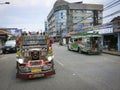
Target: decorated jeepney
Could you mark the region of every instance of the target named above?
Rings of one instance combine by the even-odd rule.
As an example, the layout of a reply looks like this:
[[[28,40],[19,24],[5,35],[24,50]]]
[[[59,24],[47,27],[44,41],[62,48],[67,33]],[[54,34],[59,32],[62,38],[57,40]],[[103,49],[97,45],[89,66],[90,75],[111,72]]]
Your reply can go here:
[[[52,44],[50,42],[48,37],[44,35],[23,35],[17,39],[17,45],[19,45],[19,51],[18,49],[17,54],[16,59],[17,57],[16,63],[16,67],[17,71],[16,76],[17,78],[21,78],[25,79],[28,78],[32,78],[43,77],[53,75],[55,74],[54,64],[53,60],[54,58],[52,48]]]
[[[78,51],[80,53],[84,52],[90,54],[101,54],[102,50],[101,43],[101,34],[100,36],[98,32],[80,32],[82,33],[71,35],[71,37],[69,39],[67,49],[68,47],[68,50]]]

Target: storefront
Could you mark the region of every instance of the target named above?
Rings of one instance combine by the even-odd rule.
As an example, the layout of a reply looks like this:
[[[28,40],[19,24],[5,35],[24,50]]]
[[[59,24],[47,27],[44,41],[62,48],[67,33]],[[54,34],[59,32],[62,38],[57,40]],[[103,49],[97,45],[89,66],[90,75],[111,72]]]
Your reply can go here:
[[[119,51],[120,53],[120,16],[115,17],[112,21],[111,21],[113,25],[113,31],[115,35],[117,38],[117,45],[116,43],[117,47],[117,51]]]
[[[101,43],[103,48],[103,49],[113,51],[117,51],[118,49],[118,34],[116,33],[114,33],[113,29],[113,25],[107,24],[105,25],[104,25],[98,28],[100,29],[96,30],[96,31],[100,32],[98,33],[102,35],[102,38]]]
[[[103,36],[104,39],[103,42],[104,49],[106,49],[112,51],[117,51],[118,46],[117,48],[118,36],[115,34],[106,34],[104,35]]]
[[[120,31],[118,34],[118,50],[120,53]]]

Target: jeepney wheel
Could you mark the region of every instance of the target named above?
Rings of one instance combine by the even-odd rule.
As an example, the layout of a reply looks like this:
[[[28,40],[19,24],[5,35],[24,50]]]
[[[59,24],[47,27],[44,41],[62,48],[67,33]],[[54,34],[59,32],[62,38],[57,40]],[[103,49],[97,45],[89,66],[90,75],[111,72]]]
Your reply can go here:
[[[54,71],[54,61],[52,59],[51,64],[52,64],[52,68]]]
[[[78,51],[81,55],[82,52],[80,48],[78,48]]]
[[[19,66],[17,61],[16,64],[16,73],[19,74],[19,67],[18,69]]]
[[[67,49],[70,51],[69,45],[68,44]]]

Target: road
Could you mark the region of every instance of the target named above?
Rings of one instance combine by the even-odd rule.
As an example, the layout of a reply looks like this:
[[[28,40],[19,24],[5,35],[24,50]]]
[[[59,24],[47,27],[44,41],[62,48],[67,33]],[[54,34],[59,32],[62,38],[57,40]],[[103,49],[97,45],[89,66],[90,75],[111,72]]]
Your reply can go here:
[[[94,55],[80,54],[76,52],[68,51],[66,47],[64,46],[59,46],[58,44],[54,44],[56,45],[53,45],[53,49],[55,57],[54,62],[55,60],[56,75],[50,76],[51,77],[40,78],[28,80],[16,79],[15,75],[16,71],[15,66],[16,62],[15,59],[16,55],[14,54],[10,54],[0,55],[0,90],[120,90],[120,58],[119,56],[107,55],[109,54]]]

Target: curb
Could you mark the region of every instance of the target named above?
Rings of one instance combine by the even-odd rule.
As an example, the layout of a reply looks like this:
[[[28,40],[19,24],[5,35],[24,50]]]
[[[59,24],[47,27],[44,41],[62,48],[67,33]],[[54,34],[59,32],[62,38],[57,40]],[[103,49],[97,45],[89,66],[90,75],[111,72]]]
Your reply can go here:
[[[110,52],[103,51],[103,53],[113,55],[120,56],[120,55],[119,51],[118,53]]]
[[[103,49],[102,53],[109,54],[111,55],[120,56],[120,52],[116,52],[104,51]],[[61,45],[66,47],[68,46],[66,45]]]

